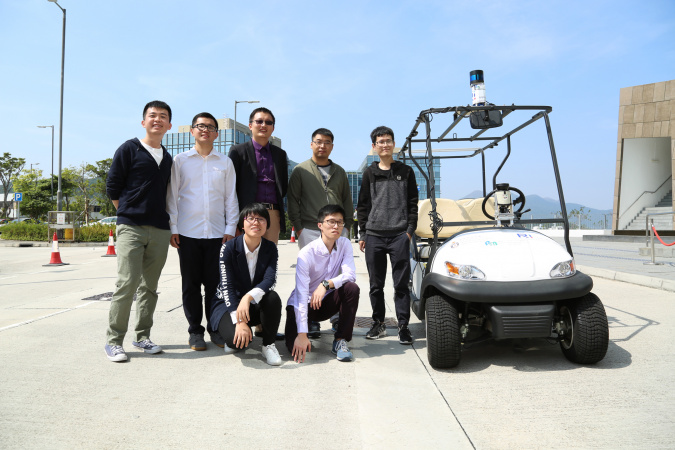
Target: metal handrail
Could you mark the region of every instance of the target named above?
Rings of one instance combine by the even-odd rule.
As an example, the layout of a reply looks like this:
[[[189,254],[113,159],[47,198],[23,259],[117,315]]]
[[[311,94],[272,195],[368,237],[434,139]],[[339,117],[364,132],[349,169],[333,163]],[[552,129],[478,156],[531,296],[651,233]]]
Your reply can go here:
[[[651,262],[646,262],[643,264],[659,265],[664,264],[655,262],[654,236],[653,227],[653,218],[652,221],[652,227],[649,227],[649,217],[659,215],[674,215],[675,211],[670,212],[656,213],[647,214],[646,221],[646,235],[648,232],[650,236],[650,240],[648,240],[647,245],[651,245],[651,254],[652,258]]]
[[[619,218],[622,218],[630,209],[643,195],[648,194],[653,194],[655,193],[664,186],[667,182],[672,180],[672,176],[668,176],[664,182],[663,182],[653,191],[643,191],[633,203],[627,207],[621,215],[619,215]]]

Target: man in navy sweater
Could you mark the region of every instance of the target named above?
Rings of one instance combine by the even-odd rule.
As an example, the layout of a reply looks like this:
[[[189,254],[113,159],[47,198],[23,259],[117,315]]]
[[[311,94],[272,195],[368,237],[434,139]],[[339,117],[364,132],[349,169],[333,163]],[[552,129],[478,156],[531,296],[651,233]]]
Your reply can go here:
[[[122,345],[127,330],[134,295],[137,291],[135,338],[131,345],[147,353],[153,354],[162,352],[162,348],[150,341],[150,331],[153,324],[153,316],[157,301],[157,289],[159,277],[166,260],[171,234],[166,206],[167,188],[171,174],[172,158],[161,143],[164,134],[171,129],[171,110],[168,104],[160,101],[151,101],[144,108],[142,125],[147,133],[143,139],[134,138],[125,142],[115,152],[106,183],[107,193],[117,210],[116,247],[118,267],[116,290],[111,301],[105,349],[108,359],[114,362],[120,362],[128,359]]]

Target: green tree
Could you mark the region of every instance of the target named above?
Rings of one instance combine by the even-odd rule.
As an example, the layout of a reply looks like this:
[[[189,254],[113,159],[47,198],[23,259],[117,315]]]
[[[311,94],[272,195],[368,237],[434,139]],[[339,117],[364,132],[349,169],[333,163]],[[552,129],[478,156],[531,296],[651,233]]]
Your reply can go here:
[[[19,175],[25,165],[25,159],[12,157],[10,153],[6,152],[0,157],[0,182],[2,185],[4,196],[0,209],[0,215],[6,218],[12,203],[7,197],[10,192],[13,188],[13,179]]]
[[[94,174],[93,170],[95,166],[83,162],[79,167],[69,167],[62,171],[62,179],[65,173],[67,173],[67,177],[75,186],[69,200],[68,210],[75,211],[78,213],[77,218],[85,223],[89,223],[92,207],[92,199],[94,195],[94,184],[93,180]]]
[[[96,177],[93,186],[93,192],[95,201],[97,202],[101,209],[101,214],[107,217],[116,215],[116,210],[110,199],[108,197],[106,191],[106,186],[107,176],[112,162],[112,158],[108,158],[97,162],[91,166],[91,171]]]
[[[51,185],[50,180],[41,178],[42,170],[26,171],[15,179],[14,184],[15,191],[23,193],[23,199],[20,206],[21,215],[28,215],[31,219],[44,221],[47,217],[47,213],[55,208],[55,203],[52,199],[51,194]]]

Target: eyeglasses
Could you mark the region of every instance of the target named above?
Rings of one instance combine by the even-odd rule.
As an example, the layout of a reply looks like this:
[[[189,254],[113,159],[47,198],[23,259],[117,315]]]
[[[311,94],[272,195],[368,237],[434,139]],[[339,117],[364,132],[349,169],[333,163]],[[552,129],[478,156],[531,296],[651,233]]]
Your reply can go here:
[[[377,141],[376,144],[378,146],[388,146],[393,144],[395,142],[392,140],[380,140],[382,141]]]
[[[245,218],[246,221],[251,224],[255,223],[264,224],[266,223],[266,219],[261,217],[256,217],[250,216]]]
[[[344,221],[337,221],[330,219],[332,220],[325,220],[324,223],[325,223],[330,227],[334,227],[337,225],[338,227],[342,227],[346,224],[345,223]]]
[[[273,126],[275,122],[271,120],[267,120],[257,119],[256,120],[252,120],[252,123],[254,123],[260,126],[264,124],[269,126]]]
[[[211,125],[207,125],[200,123],[193,126],[192,127],[192,128],[196,128],[202,131],[216,132],[217,130],[217,128],[215,126]]]
[[[317,147],[324,146],[329,147],[333,145],[333,142],[327,141],[320,141],[316,140],[318,141],[312,141]]]

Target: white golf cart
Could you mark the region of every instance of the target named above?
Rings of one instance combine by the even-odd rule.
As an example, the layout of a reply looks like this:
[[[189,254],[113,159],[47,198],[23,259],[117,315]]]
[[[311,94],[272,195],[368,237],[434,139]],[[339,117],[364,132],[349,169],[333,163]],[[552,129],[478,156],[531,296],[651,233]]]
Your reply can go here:
[[[488,339],[545,338],[558,341],[563,353],[573,363],[594,364],[604,358],[608,345],[608,322],[602,302],[591,291],[593,283],[590,277],[576,270],[569,238],[569,225],[548,114],[553,108],[545,106],[504,106],[486,105],[423,110],[400,152],[418,167],[427,180],[428,198],[419,203],[418,227],[411,241],[411,307],[416,316],[425,322],[429,363],[435,368],[451,368],[459,363],[463,347]],[[545,124],[562,216],[556,219],[523,219],[526,197],[520,190],[506,183],[497,183],[497,177],[511,154],[511,136],[541,119]],[[483,172],[483,198],[454,200],[436,198],[433,164],[436,159],[458,162],[471,157],[481,157]],[[494,148],[505,140],[507,152],[492,179],[492,189],[486,193],[486,154],[495,153]],[[551,238],[527,226],[561,223],[564,228],[564,248]],[[486,130],[502,126],[511,113],[527,116],[509,131],[492,137],[483,136]],[[472,130],[468,137],[448,136],[465,119],[469,119]],[[459,148],[447,153],[434,153],[433,146],[480,144],[474,148]],[[432,136],[431,121],[442,122],[442,117],[451,119],[440,135]],[[426,132],[426,138],[416,138],[421,124]],[[512,200],[511,191],[519,195]],[[414,151],[425,156],[413,156]]]

